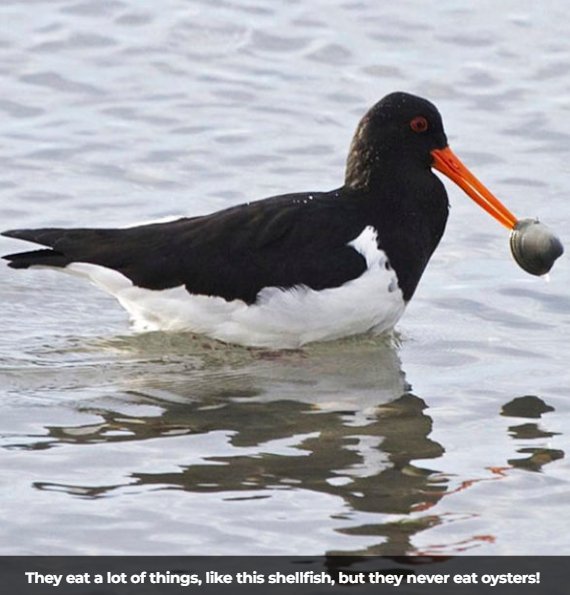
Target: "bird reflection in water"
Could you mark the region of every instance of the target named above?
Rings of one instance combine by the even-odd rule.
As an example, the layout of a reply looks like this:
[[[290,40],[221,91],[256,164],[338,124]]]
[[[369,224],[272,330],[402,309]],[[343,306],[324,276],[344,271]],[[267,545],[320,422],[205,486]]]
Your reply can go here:
[[[92,445],[211,435],[224,442],[223,452],[192,453],[192,441],[187,442],[189,464],[159,463],[149,472],[132,471],[123,484],[78,486],[44,482],[34,484],[39,490],[55,490],[86,498],[102,498],[128,485],[131,494],[138,487],[228,494],[226,500],[269,498],[275,490],[309,490],[342,498],[346,512],[334,518],[347,521],[342,534],[371,537],[374,544],[363,550],[334,553],[392,555],[419,554],[413,543],[415,535],[450,520],[435,507],[447,495],[463,491],[476,482],[502,479],[512,466],[535,470],[564,454],[544,449],[519,450],[525,459],[509,460],[506,466],[487,469],[487,476],[457,482],[457,478],[432,469],[445,448],[430,438],[433,423],[424,400],[412,393],[401,369],[396,347],[386,339],[354,340],[313,346],[302,351],[277,352],[241,349],[231,353],[212,344],[203,344],[192,354],[177,352],[171,338],[167,358],[152,359],[165,350],[160,338],[155,346],[135,336],[107,347],[139,353],[150,361],[161,362],[119,382],[121,403],[115,407],[109,400],[81,405],[81,411],[100,417],[99,423],[72,427],[47,427],[48,436],[26,448],[43,449],[67,444]],[[505,404],[502,414],[523,417],[536,415],[538,401],[543,405],[539,416],[550,408],[535,396]],[[532,423],[509,428],[514,439],[531,439],[549,435]],[[150,415],[125,414],[125,402],[153,406]],[[493,541],[493,536],[475,536],[455,545],[457,551],[469,550],[481,541]],[[351,518],[359,513],[378,515],[379,522],[354,524]]]

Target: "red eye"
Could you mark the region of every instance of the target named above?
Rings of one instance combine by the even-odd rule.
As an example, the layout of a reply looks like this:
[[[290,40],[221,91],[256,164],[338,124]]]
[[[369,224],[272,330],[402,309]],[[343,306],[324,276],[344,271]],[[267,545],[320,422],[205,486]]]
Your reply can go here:
[[[413,118],[410,122],[410,126],[413,131],[417,133],[422,133],[428,130],[428,123],[426,119],[422,116],[418,116]]]

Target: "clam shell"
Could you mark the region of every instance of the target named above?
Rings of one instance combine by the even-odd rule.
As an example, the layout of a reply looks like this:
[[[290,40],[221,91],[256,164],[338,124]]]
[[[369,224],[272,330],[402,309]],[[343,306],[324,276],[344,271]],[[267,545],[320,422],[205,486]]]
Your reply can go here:
[[[533,275],[543,275],[549,272],[557,258],[561,256],[564,250],[561,242],[555,234],[545,225],[541,223],[536,219],[524,219],[517,222],[510,235],[510,247],[514,258],[521,268]]]

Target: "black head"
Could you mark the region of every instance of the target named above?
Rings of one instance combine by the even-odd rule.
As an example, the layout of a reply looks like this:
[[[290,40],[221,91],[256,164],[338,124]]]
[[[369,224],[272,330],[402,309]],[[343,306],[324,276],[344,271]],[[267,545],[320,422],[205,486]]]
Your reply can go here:
[[[425,99],[402,92],[395,92],[386,96],[371,108],[360,121],[352,142],[347,162],[345,185],[352,188],[367,188],[388,169],[418,167],[429,170],[433,160],[431,150],[447,147],[447,141],[440,114],[435,106]]]

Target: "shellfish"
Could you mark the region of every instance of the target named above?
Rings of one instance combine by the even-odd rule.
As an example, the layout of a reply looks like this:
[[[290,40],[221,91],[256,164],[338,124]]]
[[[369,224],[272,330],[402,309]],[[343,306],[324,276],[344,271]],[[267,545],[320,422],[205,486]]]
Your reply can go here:
[[[539,276],[548,273],[556,260],[563,254],[564,248],[559,238],[545,225],[541,223],[536,219],[520,219],[513,228],[510,235],[510,246],[512,255],[520,267],[530,274]]]

